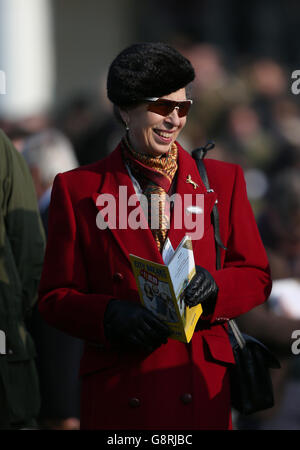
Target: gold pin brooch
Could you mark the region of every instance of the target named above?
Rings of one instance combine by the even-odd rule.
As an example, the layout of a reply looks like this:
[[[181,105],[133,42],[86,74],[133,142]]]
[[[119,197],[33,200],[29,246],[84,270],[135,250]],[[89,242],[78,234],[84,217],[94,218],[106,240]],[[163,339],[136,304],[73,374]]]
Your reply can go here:
[[[193,185],[193,186],[195,190],[198,186],[199,188],[198,184],[193,181],[190,174],[187,176],[186,183],[189,183]]]

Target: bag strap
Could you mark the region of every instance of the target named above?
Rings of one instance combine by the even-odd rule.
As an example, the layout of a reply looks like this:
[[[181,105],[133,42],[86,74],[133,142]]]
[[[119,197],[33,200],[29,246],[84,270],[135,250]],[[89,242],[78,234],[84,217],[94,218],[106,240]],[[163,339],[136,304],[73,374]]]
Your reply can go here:
[[[215,145],[213,141],[208,141],[204,147],[200,147],[192,151],[192,157],[194,158],[197,165],[200,176],[206,188],[207,192],[215,192],[210,187],[206,169],[203,160],[205,157],[207,152],[213,149]],[[219,211],[218,212],[217,201],[213,207],[211,215],[212,219],[212,223],[214,228],[214,234],[216,250],[216,268],[217,270],[221,269],[221,248],[227,251],[227,248],[223,245],[220,234]],[[234,319],[227,321],[240,347],[243,348],[246,344],[245,340]]]
[[[203,160],[206,155],[207,151],[211,150],[216,146],[212,141],[208,141],[206,146],[196,149],[191,153],[196,162],[199,172],[199,173],[206,188],[207,192],[214,192],[214,190],[210,188],[209,182],[205,166]],[[221,257],[220,248],[226,249],[222,242],[220,235],[219,216],[218,208],[217,207],[217,203],[215,203],[212,210],[212,221],[214,229],[214,234],[216,246],[216,267],[218,271],[221,267]]]

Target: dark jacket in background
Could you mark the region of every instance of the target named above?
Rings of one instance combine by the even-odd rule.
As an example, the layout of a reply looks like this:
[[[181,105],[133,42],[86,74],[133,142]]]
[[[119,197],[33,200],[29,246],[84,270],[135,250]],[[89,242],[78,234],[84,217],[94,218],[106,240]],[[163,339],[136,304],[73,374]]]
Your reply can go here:
[[[28,330],[31,312],[36,300],[37,290],[43,263],[45,239],[43,229],[38,211],[37,200],[31,176],[23,157],[18,153],[4,133],[0,130],[0,329],[5,333],[6,341],[6,353],[0,355],[0,428],[16,428],[25,427],[31,424],[37,416],[40,405],[40,398],[38,380],[34,359],[35,355],[35,347]]]

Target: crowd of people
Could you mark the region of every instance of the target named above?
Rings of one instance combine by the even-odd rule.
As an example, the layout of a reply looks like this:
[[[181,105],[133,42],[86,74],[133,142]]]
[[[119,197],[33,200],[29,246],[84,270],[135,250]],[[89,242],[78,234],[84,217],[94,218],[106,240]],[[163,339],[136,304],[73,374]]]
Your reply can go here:
[[[273,288],[269,302],[241,316],[238,321],[242,329],[260,339],[281,359],[282,369],[272,374],[275,392],[275,408],[250,417],[235,416],[235,428],[269,428],[300,429],[299,409],[295,407],[300,389],[300,375],[299,364],[291,349],[291,337],[293,330],[300,329],[300,309],[294,306],[300,298],[300,161],[300,104],[298,96],[293,94],[291,73],[295,68],[286,67],[271,59],[253,59],[230,67],[220,49],[210,44],[191,43],[181,43],[179,50],[192,62],[197,76],[191,87],[192,106],[187,124],[179,139],[185,149],[191,151],[212,139],[217,146],[206,157],[239,164],[244,171],[249,199],[252,204],[263,242],[267,251],[273,279]],[[122,126],[114,119],[112,110],[105,100],[92,94],[75,97],[45,117],[11,123],[2,118],[0,125],[27,162],[35,187],[39,210],[47,236],[47,220],[52,184],[56,174],[97,161],[110,154],[123,134]],[[41,407],[37,416],[38,427],[53,429],[79,429],[79,402],[80,382],[77,371],[82,353],[82,342],[46,324],[35,307],[29,326],[37,351],[37,363],[41,395]],[[282,289],[281,281],[287,282]]]

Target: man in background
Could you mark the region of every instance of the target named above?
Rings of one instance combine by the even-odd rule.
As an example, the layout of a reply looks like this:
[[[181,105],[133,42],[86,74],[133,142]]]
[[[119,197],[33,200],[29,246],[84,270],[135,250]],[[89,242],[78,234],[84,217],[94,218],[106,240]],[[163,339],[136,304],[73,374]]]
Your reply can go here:
[[[40,398],[38,378],[34,359],[36,355],[34,342],[28,330],[32,311],[37,298],[37,290],[42,268],[45,242],[43,229],[38,210],[36,195],[28,167],[20,154],[14,147],[5,134],[0,130],[0,323],[1,337],[5,336],[4,352],[0,356],[0,429],[12,429],[35,428],[40,405]]]

